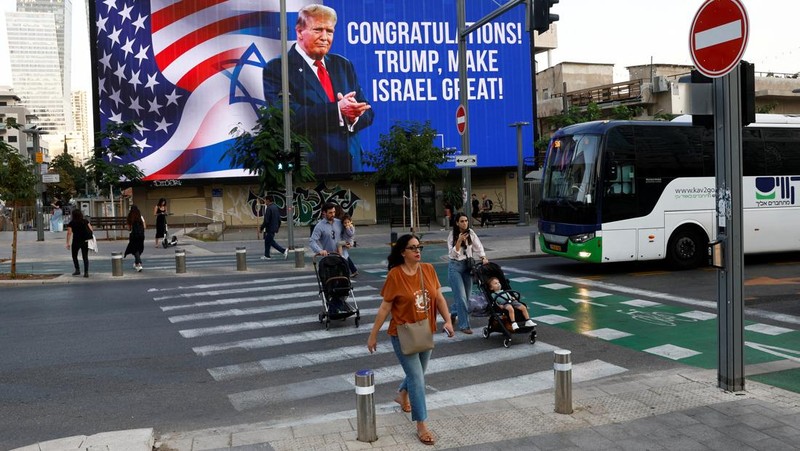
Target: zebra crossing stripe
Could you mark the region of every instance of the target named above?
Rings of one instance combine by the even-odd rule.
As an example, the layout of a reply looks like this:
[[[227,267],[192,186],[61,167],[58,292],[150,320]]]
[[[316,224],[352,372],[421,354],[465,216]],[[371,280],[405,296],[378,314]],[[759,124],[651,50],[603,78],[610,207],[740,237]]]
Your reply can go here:
[[[160,301],[169,299],[190,298],[194,298],[200,296],[223,296],[225,295],[264,291],[268,289],[271,291],[291,289],[301,287],[318,286],[317,282],[310,282],[306,283],[297,283],[281,285],[262,286],[243,288],[233,288],[225,290],[216,290],[188,293],[184,293],[173,295],[162,296],[153,298],[154,301]]]
[[[316,277],[313,275],[305,275],[301,276],[296,276],[276,278],[260,279],[245,281],[229,282],[225,282],[210,284],[201,284],[186,286],[181,286],[162,288],[152,288],[148,289],[148,292],[156,292],[175,291],[191,289],[206,289],[233,286],[238,286],[256,284],[263,286],[264,284],[274,282],[282,282],[296,280],[302,280]]]
[[[428,410],[457,406],[462,406],[467,404],[519,397],[553,389],[553,373],[550,369],[529,374],[472,385],[458,387],[447,390],[438,390],[434,388],[426,394],[426,404]],[[628,369],[600,360],[594,360],[573,365],[573,383],[579,383],[625,373]],[[356,414],[355,409],[313,417],[309,417],[289,422],[275,422],[268,427],[283,427],[317,423],[334,419],[354,418]],[[397,412],[397,404],[393,402],[376,404],[376,414],[385,414]],[[393,385],[390,391],[378,386],[376,392],[378,396],[384,395],[388,398],[393,397],[397,389]],[[376,375],[376,384],[383,384],[385,381]],[[432,358],[431,364],[440,359]],[[425,374],[431,374],[431,366]],[[352,391],[352,383],[348,389]]]
[[[354,386],[352,372],[322,378],[253,390],[228,395],[229,399],[236,410],[241,411],[264,406],[269,404],[300,400],[337,392],[351,392]],[[534,345],[521,345],[502,350],[491,349],[476,352],[431,358],[426,371],[427,375],[475,367],[497,362],[527,358],[535,355],[555,351],[557,347],[545,343],[539,342]],[[372,370],[378,383],[399,382],[406,376],[400,364]],[[362,358],[368,355],[367,348],[362,346]],[[391,344],[385,341],[383,346],[392,349]],[[489,391],[497,391],[495,386]],[[339,351],[332,349],[331,354]],[[515,382],[514,386],[520,385]]]
[[[329,340],[333,338],[343,337],[360,334],[369,334],[371,327],[354,327],[348,324],[346,327],[336,328],[328,330],[310,331],[274,337],[262,337],[204,346],[200,346],[192,348],[195,353],[200,356],[206,356],[230,351],[262,349],[277,346],[281,346],[301,342],[307,342],[317,340]],[[388,329],[389,322],[387,322],[382,326],[381,330]]]
[[[323,364],[355,358],[365,357],[368,353],[364,344],[314,352],[307,352],[297,355],[289,355],[255,361],[217,367],[206,369],[215,381],[222,381],[264,375],[274,371],[299,368],[319,364]],[[434,339],[437,346],[464,341],[466,336],[462,335],[457,335],[453,337],[445,337],[441,334],[435,334]],[[388,342],[386,346],[379,346],[373,354],[394,353],[393,348]]]
[[[308,315],[303,315],[263,321],[254,321],[223,325],[192,329],[179,330],[180,335],[186,338],[192,338],[245,331],[287,326],[307,322],[311,322]],[[360,309],[362,315],[368,314],[373,315],[378,312],[378,308]]]
[[[202,320],[243,316],[267,313],[290,310],[298,310],[298,303],[283,303],[283,304],[261,307],[243,308],[191,314],[171,316],[167,319],[173,323]],[[357,298],[357,302],[366,302],[383,299],[380,295],[373,295],[371,296],[362,296]],[[286,299],[295,299],[299,297],[297,292],[292,295],[282,295]],[[321,300],[319,304],[321,307]]]
[[[181,309],[207,307],[266,301],[277,300],[295,300],[306,297],[314,297],[316,301],[321,302],[319,295],[319,289],[313,291],[295,292],[287,292],[275,294],[236,298],[230,298],[211,301],[204,301],[187,304],[183,304],[160,306],[163,312]],[[367,291],[376,291],[376,288],[367,285],[353,288],[354,293],[359,293]]]

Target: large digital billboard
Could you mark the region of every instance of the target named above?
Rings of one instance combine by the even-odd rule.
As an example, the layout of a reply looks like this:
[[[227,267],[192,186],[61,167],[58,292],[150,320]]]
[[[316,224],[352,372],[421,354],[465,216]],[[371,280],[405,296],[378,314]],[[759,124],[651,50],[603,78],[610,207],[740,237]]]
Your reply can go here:
[[[274,88],[280,81],[277,60],[280,55],[279,4],[278,0],[93,0],[97,113],[101,127],[107,122],[138,121],[139,127],[135,137],[139,149],[132,159],[151,180],[247,176],[248,172],[233,168],[221,157],[234,140],[230,132],[237,127],[252,129],[260,107],[280,99]],[[288,14],[290,102],[294,111],[293,126],[304,123],[303,133],[327,133],[325,139],[310,137],[315,146],[312,164],[318,176],[370,171],[361,162],[361,151],[376,151],[380,135],[386,134],[394,123],[405,121],[429,121],[438,133],[435,146],[462,148],[454,114],[459,103],[456,0],[335,0],[323,2],[337,14],[329,51],[323,60],[328,74],[321,75],[313,68],[313,52],[295,50],[328,31],[308,28],[302,44],[295,29],[299,11],[317,1],[287,1]],[[478,158],[479,167],[508,167],[517,165],[516,130],[508,125],[520,121],[533,122],[530,56],[524,6],[518,6],[470,35],[467,41],[470,149]],[[369,114],[353,119],[340,106],[338,96],[353,91],[359,92],[353,103],[369,102]],[[499,7],[493,0],[467,1],[467,23],[478,20]],[[525,154],[531,154],[532,130],[524,127]],[[343,149],[343,157],[321,157],[339,146]],[[326,93],[320,77],[329,77],[333,92]],[[311,104],[322,102],[325,114]]]

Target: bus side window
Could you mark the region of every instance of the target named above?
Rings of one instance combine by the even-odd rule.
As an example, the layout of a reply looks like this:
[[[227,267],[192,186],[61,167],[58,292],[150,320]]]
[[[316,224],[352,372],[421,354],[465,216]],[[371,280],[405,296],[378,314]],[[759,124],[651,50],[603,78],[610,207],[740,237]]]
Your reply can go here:
[[[629,194],[633,194],[635,191],[634,178],[634,169],[631,163],[620,163],[615,161],[608,167],[606,181],[608,188],[607,193],[616,195]]]
[[[634,173],[634,169],[632,164],[628,164],[621,167],[622,172],[621,179],[621,188],[623,194],[633,194],[635,191],[634,179],[635,179]]]

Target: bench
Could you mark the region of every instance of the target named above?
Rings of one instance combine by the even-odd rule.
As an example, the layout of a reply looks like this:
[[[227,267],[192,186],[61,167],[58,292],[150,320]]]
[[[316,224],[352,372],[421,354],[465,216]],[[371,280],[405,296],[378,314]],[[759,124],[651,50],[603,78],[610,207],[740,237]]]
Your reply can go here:
[[[390,220],[390,229],[397,227],[401,227],[405,228],[410,227],[410,217],[406,217],[404,222],[403,217],[391,217]],[[417,221],[420,227],[427,227],[428,230],[430,230],[431,218],[427,216],[420,216]]]
[[[499,224],[497,223],[505,224],[514,223],[518,223],[520,218],[519,214],[515,212],[490,212],[484,213],[487,218],[487,222],[492,225]]]
[[[127,218],[125,217],[90,217],[90,222],[95,232],[102,230],[106,231],[106,239],[109,239],[109,231],[123,230],[128,231]]]

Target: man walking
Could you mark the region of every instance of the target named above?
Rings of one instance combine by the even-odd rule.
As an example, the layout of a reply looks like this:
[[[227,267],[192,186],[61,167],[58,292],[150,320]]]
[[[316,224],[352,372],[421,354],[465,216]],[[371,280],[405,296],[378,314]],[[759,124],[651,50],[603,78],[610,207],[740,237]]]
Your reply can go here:
[[[261,260],[271,260],[270,253],[272,247],[283,255],[284,260],[288,257],[288,250],[282,247],[274,241],[275,235],[279,230],[281,219],[280,211],[274,203],[274,197],[268,194],[265,198],[266,208],[262,225],[260,230],[264,235],[264,244],[265,250]]]
[[[488,221],[490,213],[493,208],[493,203],[491,199],[488,199],[486,194],[482,194],[482,198],[481,219],[481,227],[485,227],[488,225]]]
[[[313,253],[323,256],[333,253],[337,253],[337,243],[343,241],[342,236],[342,232],[343,228],[340,219],[336,218],[336,205],[331,202],[323,204],[323,210],[324,218],[316,224],[309,240],[309,246]]]

